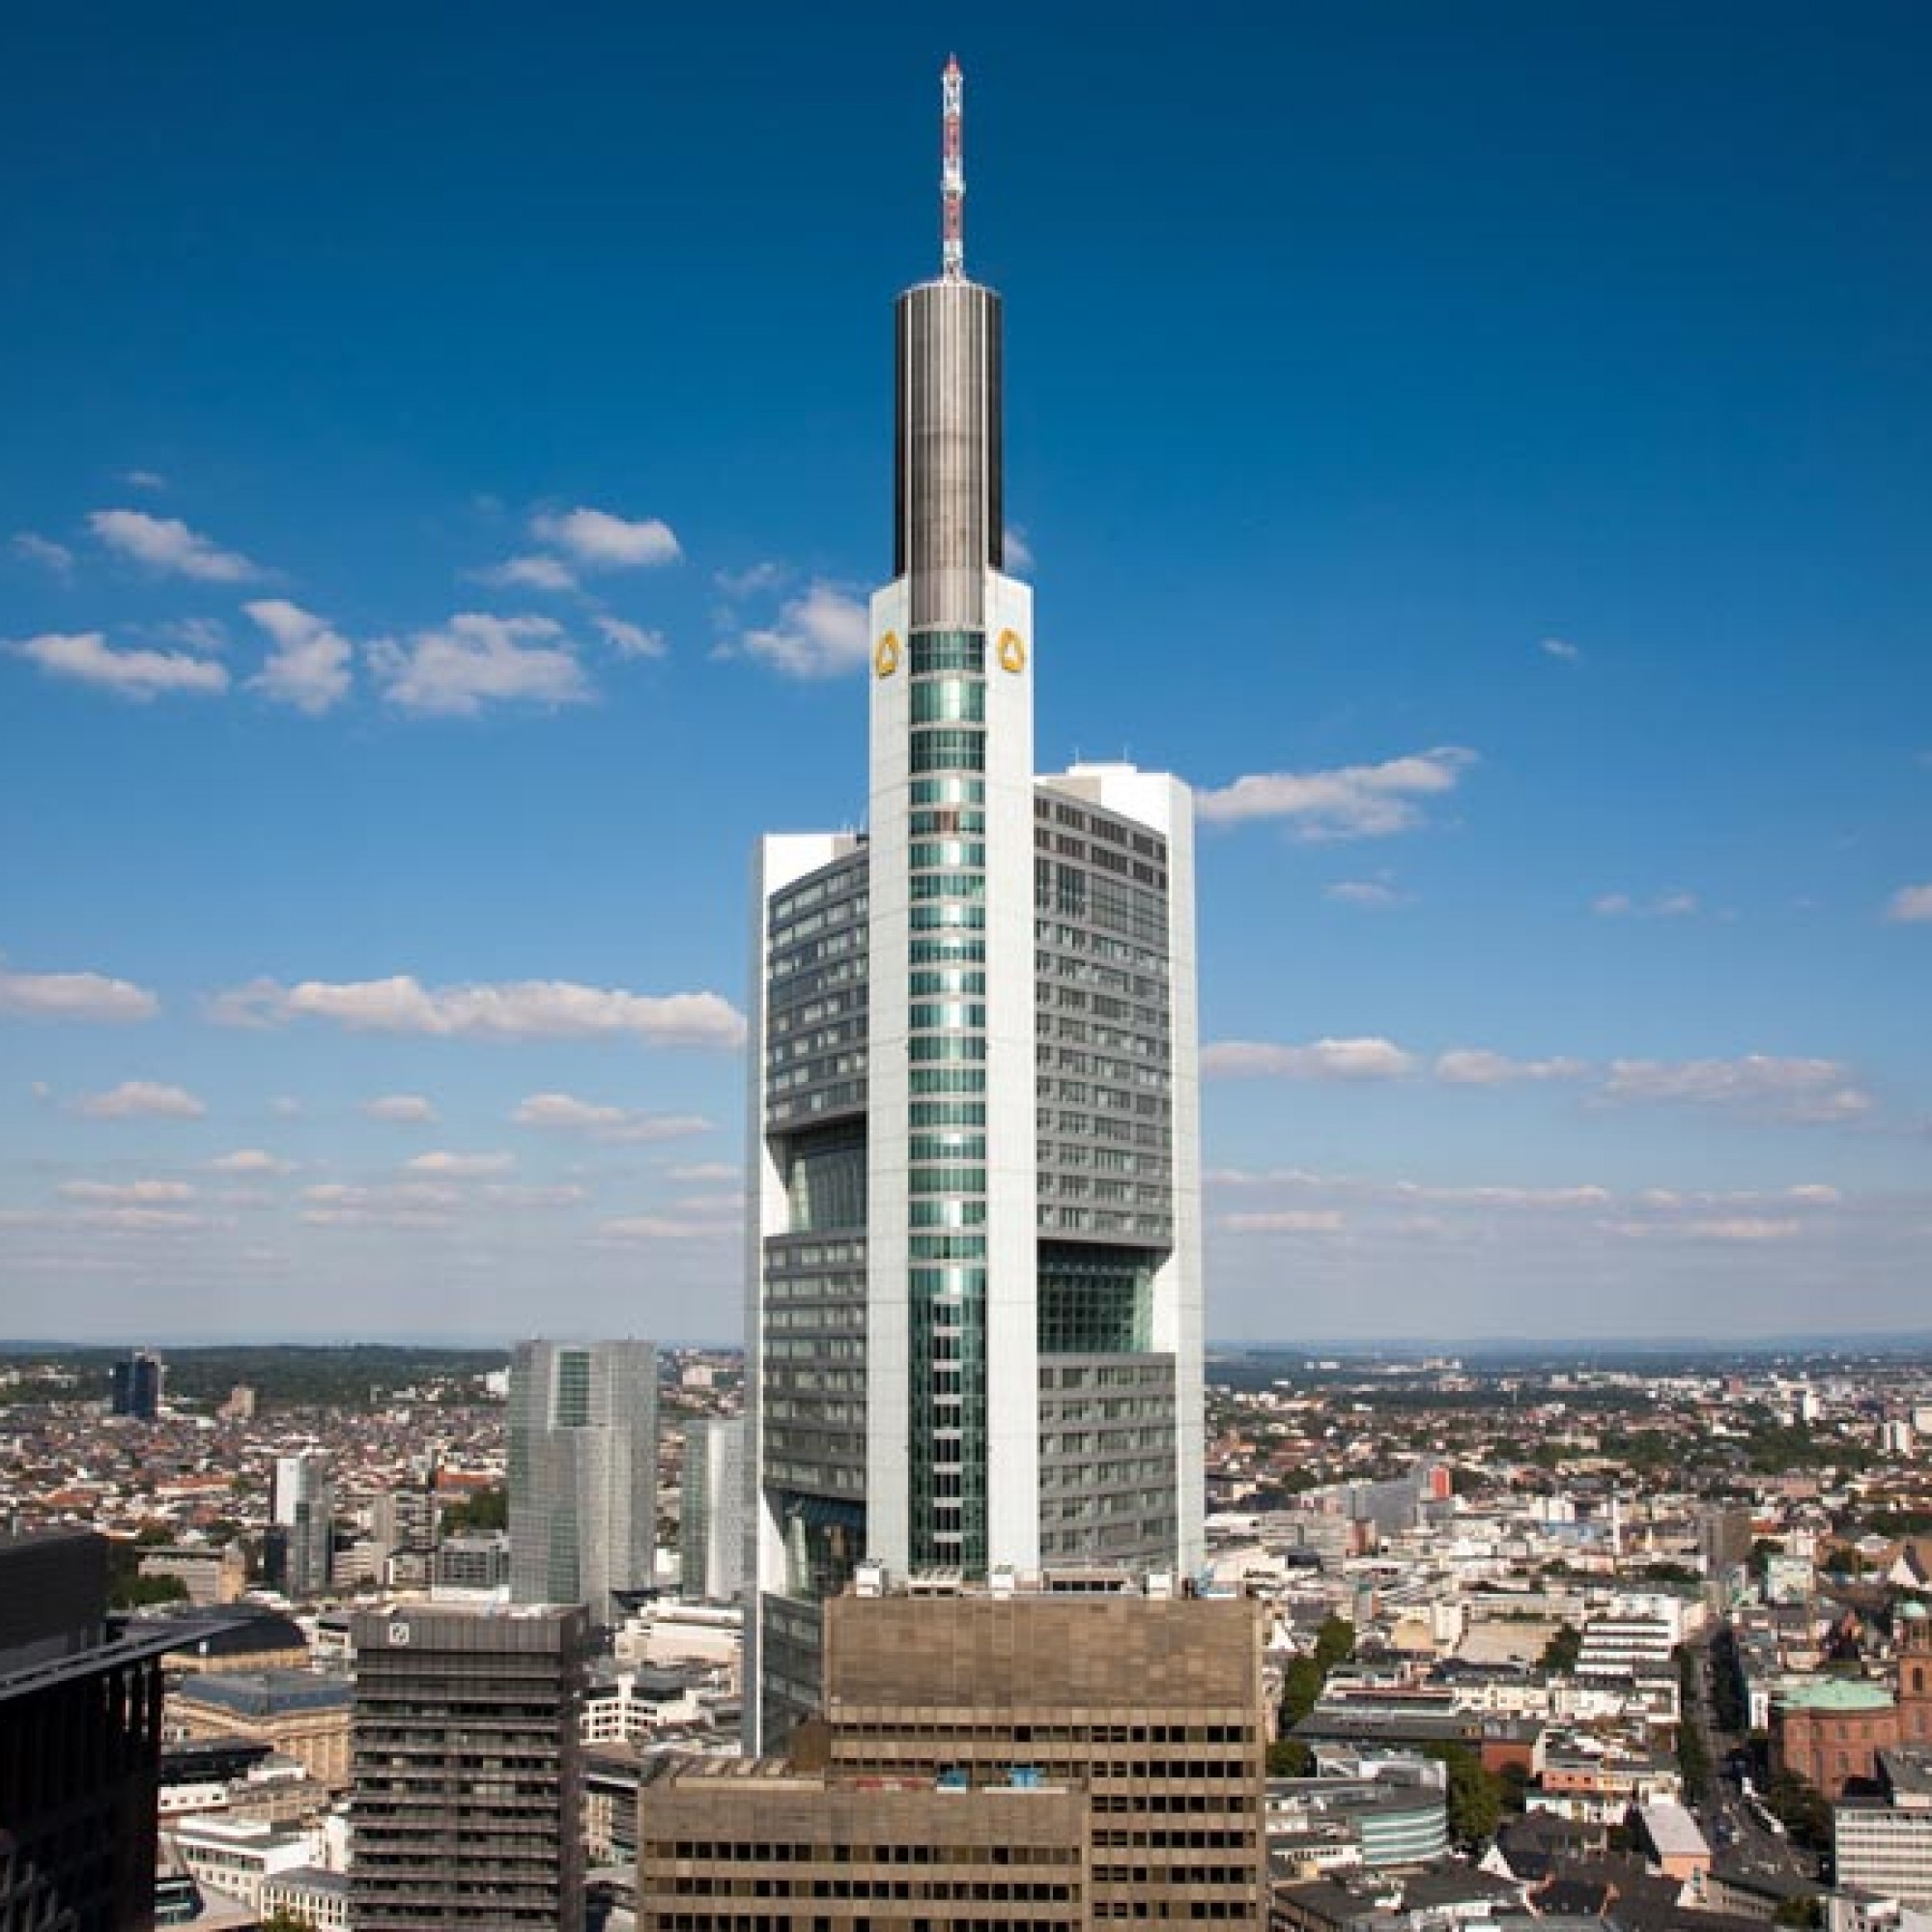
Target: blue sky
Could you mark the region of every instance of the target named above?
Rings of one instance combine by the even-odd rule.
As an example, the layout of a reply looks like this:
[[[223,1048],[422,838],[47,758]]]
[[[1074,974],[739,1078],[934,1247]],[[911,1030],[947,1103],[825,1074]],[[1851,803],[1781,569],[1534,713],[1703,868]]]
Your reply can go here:
[[[748,853],[757,832],[854,822],[864,808],[863,593],[889,569],[890,298],[936,266],[936,71],[954,49],[968,71],[968,268],[1008,296],[1009,505],[1038,603],[1039,765],[1124,754],[1199,785],[1210,1331],[1218,1337],[1744,1334],[1924,1326],[1932,1238],[1932,280],[1922,8],[1392,6],[829,10],[593,8],[9,8],[0,38],[0,1333],[138,1339],[602,1331],[736,1338]]]

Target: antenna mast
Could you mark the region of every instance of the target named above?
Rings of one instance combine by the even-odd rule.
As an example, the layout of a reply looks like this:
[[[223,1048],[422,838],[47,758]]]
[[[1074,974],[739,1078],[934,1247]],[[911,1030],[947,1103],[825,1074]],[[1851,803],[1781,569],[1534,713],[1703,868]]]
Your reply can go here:
[[[963,208],[965,189],[963,167],[963,76],[956,58],[950,56],[942,76],[942,277],[948,282],[963,281]]]

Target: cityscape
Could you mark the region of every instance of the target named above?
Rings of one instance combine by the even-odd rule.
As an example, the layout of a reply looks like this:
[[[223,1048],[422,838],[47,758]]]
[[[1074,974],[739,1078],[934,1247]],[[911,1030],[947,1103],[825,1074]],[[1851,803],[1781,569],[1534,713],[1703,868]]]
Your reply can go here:
[[[1926,27],[1909,9],[1556,18],[1511,3],[1492,17],[1123,14],[1101,41],[997,7],[968,21],[738,32],[586,6],[565,32],[434,7],[393,22],[201,21],[176,39],[129,9],[115,61],[53,14],[9,23],[21,156],[13,455],[0,450],[0,727],[13,770],[0,886],[0,1932],[956,1928],[1218,1923],[1290,1932],[1932,1932],[1932,1031],[1924,1026],[1932,847],[1922,343],[1932,263],[1906,213],[1932,151],[1907,78]]]

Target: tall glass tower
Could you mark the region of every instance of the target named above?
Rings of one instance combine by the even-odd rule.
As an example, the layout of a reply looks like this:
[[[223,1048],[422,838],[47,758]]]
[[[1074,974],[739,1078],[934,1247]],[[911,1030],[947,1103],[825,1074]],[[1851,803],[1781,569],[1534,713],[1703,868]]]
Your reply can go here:
[[[894,579],[871,598],[870,777],[867,834],[768,836],[755,864],[748,1321],[754,1604],[750,1634],[754,1746],[771,1749],[817,1697],[820,1605],[868,1558],[898,1577],[941,1569],[972,1577],[1096,1564],[1190,1570],[1201,1557],[1202,1330],[1191,795],[1178,780],[1118,764],[1034,775],[1032,590],[1004,571],[1001,298],[964,275],[960,71],[950,62],[943,80],[943,270],[896,300]]]
[[[508,1408],[509,1520],[512,1601],[520,1605],[587,1605],[592,1625],[610,1625],[620,1616],[619,1594],[653,1586],[657,1511],[657,1361],[655,1344],[632,1339],[576,1343],[529,1340],[518,1344],[512,1356]]]

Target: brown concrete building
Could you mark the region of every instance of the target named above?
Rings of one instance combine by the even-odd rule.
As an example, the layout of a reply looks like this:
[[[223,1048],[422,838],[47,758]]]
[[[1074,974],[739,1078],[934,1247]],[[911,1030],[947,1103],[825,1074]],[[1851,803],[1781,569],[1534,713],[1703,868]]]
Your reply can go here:
[[[920,1583],[900,1595],[847,1593],[825,1605],[823,1714],[796,1734],[789,1767],[761,1762],[737,1781],[712,1769],[678,1773],[651,1783],[640,1797],[639,1925],[678,1932],[773,1932],[773,1927],[924,1922],[935,1932],[958,1924],[1261,1924],[1265,1898],[1263,1608],[1252,1601],[1152,1598],[1121,1589],[1056,1594],[1046,1584],[999,1591]],[[1002,1841],[991,1826],[1005,1817],[1032,1835]],[[741,1847],[802,1849],[751,1861]],[[868,1910],[857,1907],[862,1867]]]
[[[1066,1785],[939,1786],[926,1779],[841,1778],[794,1769],[778,1760],[717,1759],[648,1773],[639,1796],[640,1817],[647,1821],[639,1858],[639,1924],[666,1932],[745,1932],[797,1924],[824,1932],[872,1926],[918,1926],[933,1932],[1011,1926],[1083,1932],[1089,1920],[1088,1804],[1084,1794]]]

